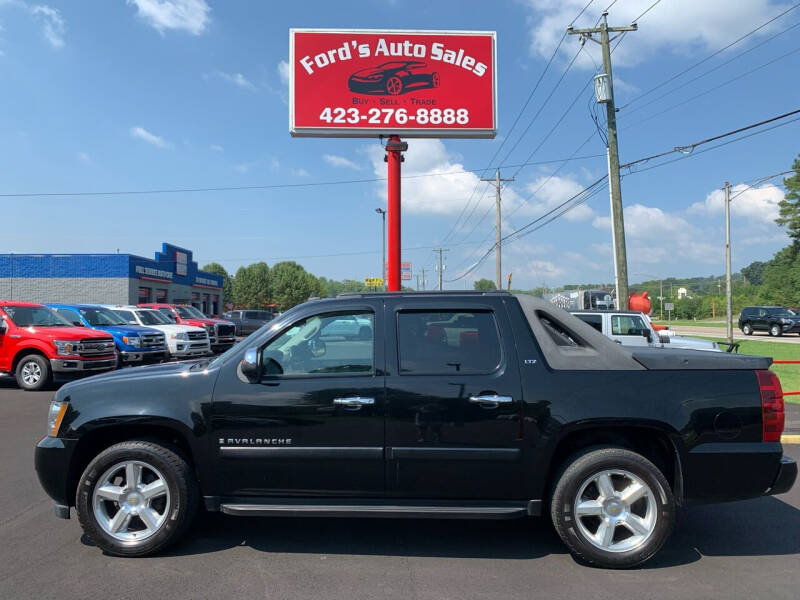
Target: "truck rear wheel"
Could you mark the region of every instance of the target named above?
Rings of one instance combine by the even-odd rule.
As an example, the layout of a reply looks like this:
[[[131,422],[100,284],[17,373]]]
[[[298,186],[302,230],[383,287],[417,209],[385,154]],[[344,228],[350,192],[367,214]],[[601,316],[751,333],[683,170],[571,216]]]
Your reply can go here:
[[[558,534],[574,555],[587,563],[606,568],[629,568],[641,564],[653,556],[662,546],[670,534],[674,524],[675,502],[668,483],[658,468],[640,454],[621,448],[595,448],[573,456],[567,463],[556,484],[551,501],[551,518]]]
[[[23,357],[18,363],[15,374],[18,385],[21,389],[28,391],[37,391],[45,389],[51,382],[52,378],[52,370],[49,361],[40,355],[36,354],[31,354]]]
[[[126,441],[107,448],[92,460],[79,480],[76,496],[76,511],[84,532],[96,545],[109,554],[128,557],[139,557],[156,553],[177,540],[189,526],[196,511],[198,502],[198,486],[189,463],[176,448],[149,441]]]

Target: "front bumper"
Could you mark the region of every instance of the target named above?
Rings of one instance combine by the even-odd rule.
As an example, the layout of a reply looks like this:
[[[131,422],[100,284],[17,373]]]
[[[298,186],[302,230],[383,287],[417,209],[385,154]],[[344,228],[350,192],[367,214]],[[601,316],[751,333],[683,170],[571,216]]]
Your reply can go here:
[[[56,515],[68,518],[69,514],[68,507],[74,505],[74,495],[70,489],[70,481],[74,479],[70,469],[74,453],[77,446],[77,440],[65,439],[45,436],[37,444],[34,458],[36,473],[44,490],[57,504]],[[66,506],[66,516],[64,510]]]
[[[180,342],[175,345],[175,347],[170,349],[170,354],[175,357],[187,357],[204,356],[212,352],[209,342],[190,342]]]
[[[51,368],[54,373],[64,373],[109,370],[116,368],[116,357],[104,359],[87,360],[77,357],[75,358],[56,358],[50,359]]]
[[[790,457],[786,456],[782,456],[779,469],[775,481],[767,494],[771,496],[788,492],[793,486],[797,478],[798,472],[798,467],[796,462]]]

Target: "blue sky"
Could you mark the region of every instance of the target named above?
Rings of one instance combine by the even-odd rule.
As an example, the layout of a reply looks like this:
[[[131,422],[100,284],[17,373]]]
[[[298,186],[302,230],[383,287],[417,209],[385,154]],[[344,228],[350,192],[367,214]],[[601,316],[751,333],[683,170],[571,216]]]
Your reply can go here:
[[[514,131],[508,131],[564,30],[588,0],[331,2],[218,2],[199,0],[153,0],[86,2],[0,0],[0,140],[0,193],[130,190],[240,186],[378,178],[386,175],[379,140],[293,139],[288,134],[286,67],[289,27],[313,27],[496,30],[498,35],[499,133],[495,140],[411,140],[403,173],[422,174],[485,168],[507,135],[508,139],[492,166],[524,163],[595,71],[600,53],[590,42],[512,153],[506,156],[580,47],[577,38],[569,35]],[[192,249],[199,263],[218,261],[231,271],[250,262],[295,259],[316,275],[344,279],[378,275],[380,260],[380,218],[373,209],[385,205],[385,182],[315,187],[159,195],[3,198],[3,252],[128,252],[150,256],[164,240]],[[800,150],[800,121],[720,148],[622,179],[631,279],[721,274],[724,268],[722,183],[736,185],[787,169]],[[666,86],[618,112],[622,162],[686,144],[800,107],[799,60],[797,28],[768,39],[800,21],[799,8]],[[791,4],[764,0],[663,0],[639,21],[639,31],[626,35],[613,55],[618,107],[788,8]],[[458,277],[488,250],[493,236],[492,200],[481,185],[458,222],[480,174],[457,174],[404,180],[403,256],[418,269],[433,267],[432,246],[448,246],[446,280]],[[504,272],[513,272],[515,287],[613,280],[606,189],[584,205],[528,236],[514,240],[504,250]],[[605,145],[596,134],[578,154],[603,156],[570,162],[553,178],[554,164],[523,167],[504,192],[505,232],[520,227],[606,173]],[[772,222],[782,192],[778,178],[741,193],[733,203],[733,268],[770,258],[788,239]],[[596,129],[590,117],[591,90],[587,90],[531,160],[545,161],[568,157]],[[610,24],[628,24],[653,1],[617,0],[610,9]],[[495,277],[491,256],[472,273],[447,285],[459,289],[481,277]],[[575,26],[591,26],[611,0],[593,2]],[[698,98],[691,98],[736,77],[740,78]],[[518,169],[502,166],[504,177]]]

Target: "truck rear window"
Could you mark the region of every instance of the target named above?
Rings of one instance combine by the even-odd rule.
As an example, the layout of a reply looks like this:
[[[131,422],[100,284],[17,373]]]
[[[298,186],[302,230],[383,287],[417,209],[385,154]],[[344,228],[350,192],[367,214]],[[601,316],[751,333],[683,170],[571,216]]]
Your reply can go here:
[[[460,312],[436,312],[402,311],[397,314],[399,365],[400,374],[466,374],[489,373],[497,369],[501,361],[501,344],[494,316],[490,311]]]

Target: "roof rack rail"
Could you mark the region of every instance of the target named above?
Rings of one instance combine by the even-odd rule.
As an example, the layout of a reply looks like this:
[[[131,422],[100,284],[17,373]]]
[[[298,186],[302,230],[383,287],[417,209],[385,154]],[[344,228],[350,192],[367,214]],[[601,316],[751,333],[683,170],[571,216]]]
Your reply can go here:
[[[422,291],[411,291],[389,292],[384,291],[374,292],[345,292],[337,294],[335,298],[348,298],[388,296],[397,296],[402,295],[413,296],[432,295],[430,296],[447,295],[459,296],[464,295],[475,296],[498,295],[510,295],[510,291],[502,290],[481,291],[475,290],[424,290]]]

